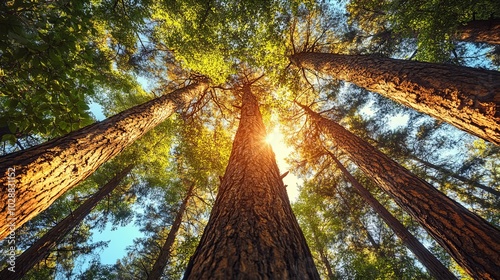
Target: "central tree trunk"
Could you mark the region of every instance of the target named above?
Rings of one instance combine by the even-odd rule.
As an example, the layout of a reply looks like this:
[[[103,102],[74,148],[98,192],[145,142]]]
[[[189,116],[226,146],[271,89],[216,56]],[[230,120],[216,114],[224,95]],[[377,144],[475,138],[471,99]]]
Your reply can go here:
[[[266,132],[255,96],[251,92],[250,85],[244,85],[242,93],[241,120],[233,144],[231,155],[208,223],[195,253],[189,263],[183,279],[320,279],[314,263],[311,254],[291,208],[289,200],[276,163],[275,156],[269,144],[265,142]]]
[[[450,65],[401,60],[365,55],[341,55],[326,53],[299,53],[291,56],[290,60],[297,66],[315,70],[352,83],[371,91],[378,93],[399,103],[449,123],[460,129],[500,146],[500,72]]]
[[[207,89],[208,83],[200,82],[175,91],[140,105],[131,108],[105,120],[88,126],[61,137],[25,150],[4,156],[0,158],[0,240],[4,238],[9,234],[16,234],[14,230],[50,206],[57,198],[93,173],[101,165],[118,154],[125,148],[153,128],[164,121],[178,108],[185,106],[194,96]]]

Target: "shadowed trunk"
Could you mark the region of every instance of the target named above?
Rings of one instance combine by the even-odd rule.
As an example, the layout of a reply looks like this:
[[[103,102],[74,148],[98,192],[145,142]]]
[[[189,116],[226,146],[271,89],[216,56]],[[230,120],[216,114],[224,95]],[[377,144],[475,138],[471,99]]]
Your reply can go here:
[[[346,153],[359,168],[369,176],[407,212],[426,229],[433,238],[450,253],[453,258],[472,276],[479,279],[500,279],[500,231],[483,219],[449,198],[437,190],[431,185],[420,179],[391,159],[371,146],[366,142],[348,131],[334,121],[324,118],[307,107],[301,106],[307,114],[319,128],[333,141],[334,145]]]
[[[420,241],[413,236],[399,220],[398,220],[380,203],[372,196],[370,192],[363,187],[348,171],[341,163],[331,152],[327,151],[332,160],[336,163],[337,167],[341,170],[343,174],[358,193],[374,210],[396,234],[403,242],[414,254],[417,258],[428,270],[436,279],[457,279],[437,258],[422,245]]]
[[[256,98],[252,93],[249,85],[244,85],[242,93],[241,117],[227,168],[219,189],[216,201],[200,242],[186,270],[184,279],[320,279],[311,254],[291,208],[289,200],[276,163],[275,156],[269,144],[265,142],[266,133]]]
[[[492,44],[500,44],[500,19],[493,19],[491,20],[476,20],[468,22],[467,24],[459,27],[456,34],[457,39],[462,41],[479,42],[487,43]]]
[[[119,153],[126,147],[166,119],[178,108],[182,107],[195,96],[207,88],[207,83],[197,83],[134,107],[103,121],[88,126],[61,137],[19,152],[13,153],[0,158],[0,184],[2,196],[0,200],[0,239],[4,238],[11,232],[47,208],[61,195],[89,176],[101,165]]]
[[[325,53],[298,53],[289,58],[295,65],[318,71],[355,84],[366,89],[380,94],[397,102],[438,119],[449,123],[460,129],[500,146],[500,72],[451,65],[399,60],[373,56],[351,55],[340,55]]]
[[[178,231],[182,222],[182,218],[188,203],[189,199],[191,198],[192,194],[195,184],[192,184],[189,188],[183,201],[177,213],[166,240],[160,251],[160,253],[154,264],[152,269],[148,276],[148,280],[154,280],[159,279],[162,275],[165,268],[169,261],[171,250],[171,248],[175,240]]]
[[[479,188],[497,197],[497,198],[500,197],[500,192],[493,188],[484,185],[474,180],[468,178],[464,176],[458,174],[440,165],[433,164],[425,160],[412,155],[407,155],[409,158],[414,160],[424,165],[425,166],[429,167],[438,171],[445,175],[449,176],[464,183],[474,187]]]
[[[32,268],[48,255],[53,248],[72,230],[85,218],[98,203],[115,189],[126,175],[130,172],[133,166],[128,166],[115,176],[74,211],[46,233],[43,237],[38,240],[18,257],[15,260],[15,272],[9,270],[10,265],[3,269],[0,273],[0,279],[6,279],[15,280],[20,279]]]

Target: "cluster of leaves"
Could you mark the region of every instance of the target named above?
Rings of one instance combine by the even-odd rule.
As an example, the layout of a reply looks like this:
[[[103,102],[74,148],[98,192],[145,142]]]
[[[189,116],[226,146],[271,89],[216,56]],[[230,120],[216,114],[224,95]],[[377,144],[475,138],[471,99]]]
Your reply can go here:
[[[144,10],[124,1],[3,1],[0,5],[0,100],[2,139],[11,141],[30,135],[39,135],[46,138],[62,135],[94,122],[88,105],[92,97],[103,88],[117,88],[128,91],[128,74],[118,69],[127,70],[124,66],[131,52],[135,51],[137,26],[145,15]]]
[[[369,34],[371,43],[380,44],[381,42],[391,44],[395,42],[400,48],[402,39],[410,40],[415,43],[417,49],[413,57],[418,60],[434,62],[450,62],[455,63],[460,62],[459,57],[465,46],[456,44],[456,34],[459,27],[473,20],[484,20],[500,16],[500,6],[497,1],[486,0],[476,1],[427,0],[415,2],[403,0],[388,0],[382,1],[360,0],[353,0],[348,3],[347,7],[352,25]]]

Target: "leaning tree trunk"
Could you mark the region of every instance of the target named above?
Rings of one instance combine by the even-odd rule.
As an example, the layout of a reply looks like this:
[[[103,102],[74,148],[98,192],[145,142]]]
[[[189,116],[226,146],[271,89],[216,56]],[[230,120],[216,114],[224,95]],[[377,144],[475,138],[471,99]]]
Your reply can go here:
[[[265,141],[266,133],[256,98],[252,93],[249,85],[244,85],[242,93],[241,120],[234,141],[228,165],[224,176],[221,181],[216,201],[200,242],[188,265],[183,279],[320,279],[311,254],[291,208],[284,184],[280,176],[273,151]]]
[[[15,280],[20,279],[33,267],[48,255],[53,248],[72,230],[83,220],[98,203],[115,189],[126,175],[130,172],[133,167],[132,165],[125,168],[88,199],[74,211],[46,233],[43,237],[38,240],[18,257],[16,258],[14,272],[8,269],[12,266],[8,266],[0,272],[0,279],[6,279]]]
[[[429,232],[440,245],[444,247],[457,262],[472,276],[479,279],[500,279],[500,231],[478,216],[438,191],[433,186],[422,180],[360,138],[351,133],[335,122],[325,118],[303,105],[305,111],[325,134],[333,141],[334,145],[347,154],[354,163],[369,176],[404,209]]]
[[[489,193],[498,198],[500,198],[500,192],[493,188],[484,185],[474,180],[461,175],[446,168],[440,165],[433,164],[425,160],[420,158],[413,155],[406,155],[411,159],[412,159],[421,164],[427,167],[429,167],[438,171],[444,175],[449,176],[466,184],[473,187],[479,188]]]
[[[196,95],[207,88],[207,83],[201,82],[174,91],[168,94],[132,108],[105,120],[88,126],[61,137],[25,150],[4,156],[0,158],[0,185],[2,193],[0,201],[0,240],[11,234],[15,234],[14,230],[47,208],[61,195],[89,176],[101,165],[119,153],[125,148],[171,115],[178,108],[182,107]]]
[[[450,272],[436,257],[423,246],[421,242],[410,233],[403,224],[392,215],[377,199],[372,196],[370,192],[361,185],[348,171],[342,164],[332,153],[328,151],[328,154],[350,183],[354,187],[358,193],[375,211],[387,224],[410,250],[414,253],[417,258],[428,270],[436,279],[457,279],[455,275]]]
[[[191,198],[193,189],[195,185],[193,183],[189,188],[185,197],[177,213],[166,240],[160,251],[159,255],[155,262],[151,271],[148,275],[148,280],[155,280],[160,279],[167,264],[169,260],[171,252],[171,248],[175,240],[176,235],[179,229],[182,222],[182,218],[189,200]]]
[[[451,124],[460,129],[489,141],[500,146],[500,72],[450,65],[400,60],[373,56],[351,55],[340,55],[325,53],[298,53],[290,57],[291,61],[298,66],[316,70],[355,84],[368,90],[376,92],[397,102]]]
[[[491,20],[476,20],[468,22],[467,24],[459,27],[456,34],[456,38],[461,41],[480,42],[492,44],[500,44],[500,19],[493,19]]]

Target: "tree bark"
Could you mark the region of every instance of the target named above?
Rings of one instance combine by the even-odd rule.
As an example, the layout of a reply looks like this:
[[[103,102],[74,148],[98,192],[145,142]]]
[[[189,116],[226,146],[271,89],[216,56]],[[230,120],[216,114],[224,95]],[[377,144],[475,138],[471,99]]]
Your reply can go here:
[[[467,24],[459,27],[457,31],[456,38],[461,41],[480,42],[492,44],[500,44],[500,19],[493,19],[489,20],[476,20],[468,22]]]
[[[98,203],[115,189],[126,175],[130,172],[133,167],[132,165],[125,168],[88,199],[73,212],[61,221],[54,227],[47,232],[43,237],[38,240],[18,257],[15,259],[15,272],[10,271],[8,266],[0,272],[0,279],[6,279],[15,280],[20,279],[32,268],[48,255],[53,248],[72,230],[83,220]]]
[[[386,223],[412,252],[413,252],[419,261],[426,267],[433,277],[440,280],[443,279],[457,279],[455,275],[450,272],[437,258],[422,245],[420,241],[411,234],[402,223],[398,220],[366,189],[355,179],[335,156],[331,152],[327,151],[330,157],[336,164],[343,174],[358,193],[375,211]]]
[[[340,55],[325,53],[298,53],[289,58],[297,66],[315,70],[355,84],[366,89],[380,94],[406,106],[451,124],[460,129],[500,146],[500,72],[451,65],[399,60],[373,56],[351,55]]]
[[[335,279],[335,275],[332,268],[329,260],[326,254],[323,249],[319,249],[319,251],[320,257],[327,271],[328,279],[332,280]]]
[[[0,210],[0,239],[4,238],[10,233],[48,207],[61,195],[89,176],[101,165],[119,153],[125,148],[171,115],[175,109],[182,107],[196,95],[207,88],[207,83],[201,82],[172,92],[143,104],[136,106],[103,121],[88,126],[61,137],[19,152],[13,153],[0,158],[0,185],[1,189]]]
[[[294,215],[271,147],[265,142],[266,132],[255,96],[251,92],[250,85],[244,85],[242,93],[241,120],[234,141],[228,165],[220,186],[216,201],[200,242],[188,265],[183,279],[320,279],[317,271],[305,239]]]
[[[148,280],[155,280],[160,279],[167,264],[170,258],[171,248],[174,242],[178,231],[182,222],[182,218],[188,203],[188,201],[191,197],[195,184],[192,184],[189,188],[185,197],[177,213],[166,240],[162,247],[159,255],[155,262],[151,271],[148,275]]]
[[[304,110],[317,126],[331,139],[334,144],[350,157],[353,162],[364,172],[369,176],[404,209],[417,221],[421,224],[436,241],[447,250],[454,259],[472,276],[479,279],[500,279],[500,231],[483,219],[449,198],[437,190],[433,186],[422,180],[376,149],[360,138],[351,133],[338,124],[331,120],[324,118],[307,107],[303,106]]]

